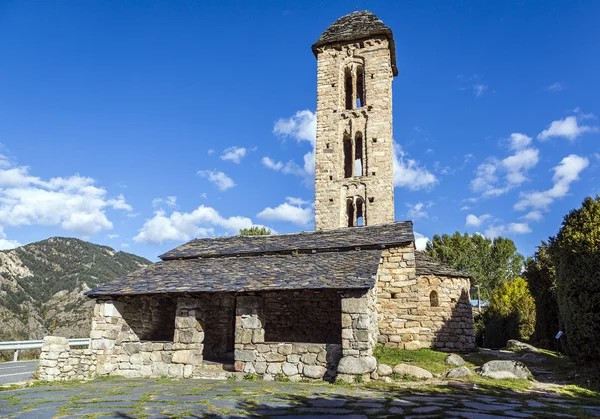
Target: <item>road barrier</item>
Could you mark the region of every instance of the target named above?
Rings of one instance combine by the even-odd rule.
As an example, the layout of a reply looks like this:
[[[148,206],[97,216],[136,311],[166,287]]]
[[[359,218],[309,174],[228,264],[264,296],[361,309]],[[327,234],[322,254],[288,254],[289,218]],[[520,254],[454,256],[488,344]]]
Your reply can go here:
[[[0,342],[0,351],[10,350],[14,351],[13,361],[18,361],[19,350],[30,349],[38,349],[42,348],[43,340],[31,340],[29,341],[18,341]],[[90,338],[75,338],[71,339],[68,339],[69,346],[88,346],[90,342]]]

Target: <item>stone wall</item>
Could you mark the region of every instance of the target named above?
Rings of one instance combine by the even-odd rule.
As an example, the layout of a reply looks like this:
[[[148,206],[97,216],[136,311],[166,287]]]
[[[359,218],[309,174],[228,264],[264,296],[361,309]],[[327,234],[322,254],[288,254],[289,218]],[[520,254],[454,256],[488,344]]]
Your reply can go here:
[[[264,307],[265,341],[278,342],[329,343],[341,344],[341,301],[340,294],[335,291],[319,291],[308,290],[304,291],[272,292],[263,294]]]
[[[317,54],[318,65],[317,74],[317,131],[315,153],[315,226],[317,230],[347,227],[346,205],[348,198],[356,205],[359,199],[366,204],[363,219],[364,225],[374,225],[394,222],[394,209],[392,123],[392,84],[393,76],[388,39],[376,37],[368,40],[321,46]],[[344,177],[344,137],[350,139],[354,156],[357,136],[362,138],[363,174],[356,173],[351,177]],[[353,109],[347,110],[345,104],[345,75],[347,70],[352,76],[354,87],[359,67],[364,71],[365,104],[356,108],[356,91],[353,92],[352,104]]]
[[[91,347],[97,360],[96,376],[115,375],[134,377],[152,376],[192,377],[194,369],[202,364],[204,333],[201,320],[202,316],[201,302],[196,298],[180,298],[167,303],[163,310],[175,310],[173,318],[173,337],[171,341],[142,341],[136,331],[140,331],[138,318],[129,314],[136,311],[129,308],[135,306],[160,309],[159,302],[165,300],[156,296],[123,297],[117,300],[98,300],[95,307],[91,335]],[[176,307],[171,303],[176,301]],[[127,321],[132,321],[131,326]]]
[[[61,337],[46,336],[44,340],[36,375],[38,379],[45,381],[72,380],[82,380],[92,378],[95,373],[96,367],[96,361],[92,351],[89,349],[70,349],[67,338]]]
[[[443,350],[466,350],[474,347],[473,325],[469,295],[470,282],[468,278],[456,278],[436,276],[416,276],[414,248],[411,244],[383,250],[377,281],[379,320],[379,343],[385,346],[406,349],[416,349],[433,346]],[[431,308],[430,296],[433,290],[437,293],[439,305]]]
[[[368,374],[375,369],[375,360],[372,355],[377,333],[377,327],[375,303],[375,291],[345,291],[338,294],[341,310],[336,313],[332,311],[327,312],[331,319],[340,318],[342,344],[327,343],[265,342],[266,301],[273,297],[265,298],[261,295],[238,296],[236,301],[235,370],[241,372],[262,374],[269,380],[280,373],[293,380],[308,379],[333,379],[337,374],[338,361],[352,364],[356,362],[367,364],[359,372],[349,371],[344,374],[349,376]],[[311,319],[308,312],[304,321]],[[320,325],[311,324],[316,329]],[[367,363],[362,362],[368,357]]]
[[[414,327],[414,338],[418,335],[420,341],[425,342],[443,350],[469,350],[475,348],[475,340],[473,326],[473,318],[469,292],[470,286],[470,280],[466,278],[426,275],[418,276],[417,285],[420,310],[417,310],[419,327]],[[437,293],[438,307],[431,307],[431,292]]]

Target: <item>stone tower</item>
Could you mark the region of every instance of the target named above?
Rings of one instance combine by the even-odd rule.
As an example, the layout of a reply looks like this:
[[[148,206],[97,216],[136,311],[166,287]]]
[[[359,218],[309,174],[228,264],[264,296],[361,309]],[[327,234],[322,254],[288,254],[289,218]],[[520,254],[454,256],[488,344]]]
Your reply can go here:
[[[394,219],[392,120],[392,81],[397,72],[394,41],[391,29],[369,11],[358,11],[342,17],[332,24],[319,38],[312,48],[318,62],[317,89],[317,119],[315,193],[315,226],[317,230],[366,225],[392,223]]]

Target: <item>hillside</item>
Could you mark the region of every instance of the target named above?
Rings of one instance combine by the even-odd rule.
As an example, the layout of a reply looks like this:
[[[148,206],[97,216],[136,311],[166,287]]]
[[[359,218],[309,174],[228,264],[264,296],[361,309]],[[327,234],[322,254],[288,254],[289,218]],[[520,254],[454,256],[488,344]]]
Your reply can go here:
[[[84,292],[98,285],[115,279],[150,263],[147,259],[128,253],[117,251],[109,247],[93,244],[79,239],[55,237],[10,250],[0,251],[0,341],[17,340],[40,339],[49,334],[68,337],[84,337],[89,334],[93,301],[83,295]]]

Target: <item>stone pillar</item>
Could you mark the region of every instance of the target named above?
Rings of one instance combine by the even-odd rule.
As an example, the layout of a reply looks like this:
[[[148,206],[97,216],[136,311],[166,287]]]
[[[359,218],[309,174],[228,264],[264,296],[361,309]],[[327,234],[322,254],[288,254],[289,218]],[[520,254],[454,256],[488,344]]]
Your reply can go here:
[[[372,289],[368,291],[349,291],[342,294],[341,308],[342,322],[342,357],[338,365],[338,378],[347,381],[353,381],[355,376],[361,376],[368,381],[371,372],[375,370],[377,364],[373,354],[373,350],[377,337],[377,316],[375,291]]]
[[[246,363],[252,363],[256,358],[257,344],[264,343],[265,330],[264,330],[262,308],[263,310],[263,302],[262,297],[256,296],[237,296],[236,301],[235,342],[235,350],[234,354],[235,366],[236,371],[246,371]]]
[[[190,377],[192,373],[193,366],[201,365],[203,360],[203,355],[204,329],[202,324],[204,320],[202,311],[197,298],[178,298],[177,309],[175,321],[172,364],[178,364],[169,366],[169,375]]]

